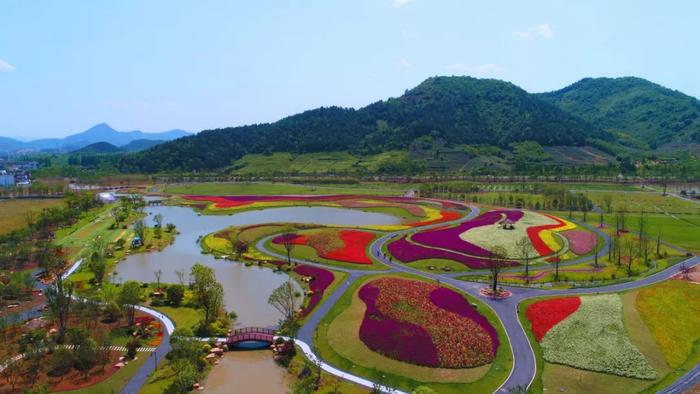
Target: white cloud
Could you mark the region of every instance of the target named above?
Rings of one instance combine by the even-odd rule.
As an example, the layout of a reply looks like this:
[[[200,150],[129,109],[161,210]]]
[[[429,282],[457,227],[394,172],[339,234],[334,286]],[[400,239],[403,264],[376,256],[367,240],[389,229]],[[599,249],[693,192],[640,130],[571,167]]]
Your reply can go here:
[[[396,60],[395,67],[398,70],[405,70],[411,67],[412,66],[410,62],[409,62],[405,59],[402,58],[397,61]]]
[[[490,76],[495,76],[503,74],[505,72],[505,68],[497,64],[492,63],[488,63],[479,65],[472,66],[461,63],[456,63],[445,66],[445,70],[454,74],[459,74],[477,76],[483,77]]]
[[[1,59],[0,60],[0,72],[4,72],[11,71],[15,69],[15,67],[7,62]]]
[[[530,39],[541,38],[548,39],[554,37],[555,33],[549,24],[543,23],[531,27],[526,30],[522,31],[517,31],[513,32],[514,36],[521,39]]]
[[[392,2],[393,6],[399,8],[404,6],[408,4],[414,0],[392,0]]]

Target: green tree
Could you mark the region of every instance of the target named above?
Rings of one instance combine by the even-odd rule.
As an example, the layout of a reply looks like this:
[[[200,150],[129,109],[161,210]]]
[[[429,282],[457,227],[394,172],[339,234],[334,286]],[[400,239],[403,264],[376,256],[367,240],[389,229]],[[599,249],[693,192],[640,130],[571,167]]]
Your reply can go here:
[[[185,286],[178,284],[173,284],[169,286],[166,291],[167,293],[167,300],[170,305],[175,307],[179,306],[184,298],[185,294]]]
[[[85,379],[90,371],[96,364],[97,354],[97,346],[95,342],[92,338],[87,338],[78,346],[74,356],[74,363],[76,369],[82,372]]]
[[[49,375],[62,378],[66,374],[70,371],[73,365],[74,361],[72,352],[65,348],[57,348],[53,353],[50,360],[50,368]]]
[[[126,281],[123,285],[118,298],[118,303],[126,315],[128,324],[130,327],[134,325],[135,313],[135,307],[140,303],[140,286],[138,282],[134,281]]]
[[[72,299],[73,289],[72,282],[63,280],[61,276],[57,276],[57,277],[53,284],[47,287],[45,293],[46,301],[50,317],[56,321],[58,325],[58,331],[57,342],[62,343],[66,332]]]

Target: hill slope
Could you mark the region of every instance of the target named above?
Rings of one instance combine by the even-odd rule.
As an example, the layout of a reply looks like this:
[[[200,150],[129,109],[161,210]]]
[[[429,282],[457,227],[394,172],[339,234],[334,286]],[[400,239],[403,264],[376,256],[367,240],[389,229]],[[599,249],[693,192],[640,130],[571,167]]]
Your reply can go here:
[[[358,110],[333,107],[312,110],[272,123],[203,131],[198,134],[160,145],[122,160],[122,168],[145,172],[207,170],[228,166],[245,154],[277,152],[307,153],[345,151],[364,154],[407,149],[417,138],[439,139],[449,146],[457,144],[489,144],[505,147],[514,142],[535,141],[543,145],[583,145],[589,138],[610,139],[607,133],[508,82],[461,77],[435,77],[427,80],[400,97],[374,103]]]
[[[617,135],[623,141],[642,142],[653,148],[664,143],[675,142],[700,141],[700,101],[692,97],[639,78],[631,77],[622,78],[586,78],[558,91],[540,94],[538,96],[564,110]]]
[[[73,151],[73,153],[112,153],[121,152],[122,150],[118,147],[114,145],[107,142],[97,142],[84,147]]]

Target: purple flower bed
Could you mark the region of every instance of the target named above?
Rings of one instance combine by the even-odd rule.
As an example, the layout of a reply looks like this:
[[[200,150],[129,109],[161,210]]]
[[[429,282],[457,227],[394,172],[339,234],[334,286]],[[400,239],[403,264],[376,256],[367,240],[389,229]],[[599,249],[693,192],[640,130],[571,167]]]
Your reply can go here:
[[[491,338],[493,355],[495,356],[499,344],[497,332],[493,326],[488,322],[487,318],[477,312],[463,296],[456,292],[447,288],[441,287],[430,292],[430,301],[438,307],[468,318],[475,322],[485,330]]]
[[[378,288],[366,284],[359,291],[359,298],[366,303],[366,312],[359,331],[361,341],[372,350],[391,358],[419,365],[434,367],[440,366],[440,362],[437,351],[428,332],[423,328],[415,324],[388,318],[377,309],[376,299],[380,292]]]
[[[516,210],[495,210],[484,213],[472,220],[450,228],[431,230],[417,233],[412,236],[412,240],[416,242],[424,245],[452,250],[475,256],[489,257],[492,254],[487,250],[478,246],[465,241],[459,235],[473,228],[494,224],[501,220],[503,215],[512,222],[516,222],[522,218],[524,212]]]
[[[579,230],[570,230],[561,233],[568,239],[570,248],[572,252],[578,255],[584,255],[592,251],[595,247],[597,243],[597,239],[595,235],[591,233],[585,231]]]
[[[408,263],[420,260],[431,259],[444,259],[456,261],[463,264],[472,269],[481,269],[490,267],[490,261],[479,257],[467,256],[442,250],[428,248],[408,242],[404,236],[402,238],[388,244],[387,249],[394,257],[403,262]],[[506,265],[513,266],[519,265],[518,263],[510,260]]]
[[[328,270],[306,265],[299,265],[294,268],[294,270],[297,274],[313,278],[309,283],[309,287],[313,294],[310,298],[305,308],[300,313],[302,317],[307,316],[320,302],[323,296],[324,291],[334,282],[334,274]]]

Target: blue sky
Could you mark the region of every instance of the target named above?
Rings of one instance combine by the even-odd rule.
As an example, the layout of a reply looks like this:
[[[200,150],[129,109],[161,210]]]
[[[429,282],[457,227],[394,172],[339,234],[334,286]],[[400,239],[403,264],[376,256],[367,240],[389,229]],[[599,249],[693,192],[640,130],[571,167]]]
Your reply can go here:
[[[433,75],[468,75],[508,80],[532,92],[555,90],[586,76],[639,76],[700,98],[699,52],[697,40],[700,35],[700,1],[491,1],[441,0],[177,1],[43,1],[3,0],[0,4],[0,135],[26,138],[68,135],[104,121],[120,130],[158,131],[180,127],[191,131],[269,121],[323,105],[359,107],[384,98],[397,96]]]

